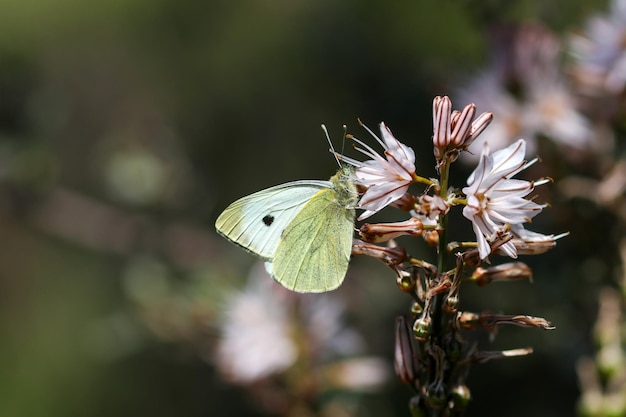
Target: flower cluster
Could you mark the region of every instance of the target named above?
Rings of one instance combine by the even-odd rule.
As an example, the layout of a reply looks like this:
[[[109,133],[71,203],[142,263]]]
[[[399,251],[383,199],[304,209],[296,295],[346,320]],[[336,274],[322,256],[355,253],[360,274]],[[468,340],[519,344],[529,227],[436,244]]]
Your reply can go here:
[[[526,140],[520,139],[506,148],[491,153],[488,144],[484,143],[478,165],[467,181],[467,187],[461,189],[466,197],[463,215],[472,222],[481,259],[486,259],[495,249],[513,258],[517,258],[516,240],[524,241],[529,235],[523,226],[546,207],[526,198],[537,186],[548,183],[549,179],[530,181],[511,178],[536,162],[537,158],[530,161],[525,160]],[[343,161],[355,167],[354,182],[363,187],[365,191],[359,200],[358,207],[365,211],[357,218],[362,221],[406,195],[412,183],[424,183],[430,185],[429,189],[439,188],[439,192],[432,195],[425,193],[416,197],[414,207],[416,216],[427,223],[446,214],[451,206],[463,202],[455,194],[441,195],[447,193],[435,181],[418,176],[415,171],[415,155],[413,150],[396,139],[385,124],[380,123],[382,140],[366,127],[368,131],[383,148],[382,156],[356,137],[349,135],[360,147],[355,148],[371,159],[362,162],[344,155],[339,155]],[[460,152],[467,150],[469,146],[493,119],[492,113],[484,113],[474,120],[476,105],[469,104],[461,111],[452,111],[449,97],[435,97],[433,104],[433,118],[434,126],[433,143],[438,166],[447,166],[456,160]],[[493,249],[489,242],[498,233],[510,234],[510,240]],[[534,240],[555,242],[556,237],[531,232]],[[368,233],[364,236],[366,241],[374,241],[367,234],[377,234],[377,228],[367,224]],[[405,233],[415,235],[414,231]]]
[[[358,220],[366,219],[390,205],[409,213],[409,219],[394,223],[365,223],[359,228],[360,240],[354,241],[352,254],[371,256],[384,262],[395,272],[398,288],[412,296],[411,326],[406,317],[399,317],[396,326],[395,370],[400,379],[414,388],[417,393],[411,403],[415,411],[446,408],[459,416],[469,401],[469,390],[464,381],[470,363],[482,363],[488,360],[530,354],[530,348],[508,350],[500,352],[478,351],[465,342],[462,333],[479,328],[494,334],[498,327],[505,325],[552,329],[551,323],[545,319],[522,314],[510,315],[459,311],[462,284],[476,283],[480,287],[494,282],[513,281],[532,277],[532,272],[527,265],[519,261],[493,266],[482,266],[493,253],[517,259],[518,255],[541,254],[552,248],[563,235],[546,235],[524,229],[525,225],[548,205],[536,202],[531,195],[535,187],[551,182],[547,177],[533,181],[513,178],[537,162],[537,158],[526,160],[526,140],[520,139],[505,148],[491,152],[489,145],[484,142],[476,168],[467,179],[467,185],[460,189],[449,185],[450,167],[472,144],[494,119],[492,113],[483,113],[476,118],[476,107],[473,103],[454,111],[449,97],[435,97],[433,104],[433,146],[438,178],[425,178],[416,173],[414,150],[397,140],[384,123],[380,124],[381,139],[369,129],[365,128],[384,151],[379,153],[359,139],[349,135],[357,145],[355,149],[369,158],[363,162],[337,153],[341,160],[354,167],[353,180],[362,192],[357,207],[363,211]],[[437,249],[437,265],[413,258],[395,241],[402,236],[422,237]],[[470,222],[475,235],[475,242],[451,241],[446,218],[455,207],[462,207],[462,214]],[[456,256],[456,265],[449,270],[446,266],[449,255]],[[410,187],[423,185],[423,191],[414,194]]]

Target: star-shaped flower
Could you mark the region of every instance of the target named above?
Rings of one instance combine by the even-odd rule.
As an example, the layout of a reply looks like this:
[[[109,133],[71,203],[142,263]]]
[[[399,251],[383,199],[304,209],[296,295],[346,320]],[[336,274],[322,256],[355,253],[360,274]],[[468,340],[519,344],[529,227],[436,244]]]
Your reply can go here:
[[[360,199],[358,207],[365,210],[357,220],[364,220],[388,205],[404,196],[415,177],[415,155],[413,150],[396,139],[386,125],[381,122],[380,127],[382,140],[364,125],[366,129],[384,149],[383,154],[379,154],[372,148],[356,138],[351,137],[360,147],[355,148],[372,159],[363,162],[341,155],[337,155],[345,162],[356,167],[354,175],[356,184],[363,186],[366,190]]]
[[[481,260],[487,258],[491,251],[487,238],[510,225],[517,225],[527,222],[545,207],[525,198],[536,186],[545,183],[549,180],[543,180],[535,182],[510,178],[534,163],[536,159],[529,162],[524,160],[525,152],[525,141],[521,139],[508,147],[490,154],[486,143],[478,165],[468,179],[468,186],[462,189],[467,197],[467,204],[463,211],[463,215],[472,222],[477,241]],[[510,241],[499,247],[500,251],[513,258],[518,257],[515,245]]]

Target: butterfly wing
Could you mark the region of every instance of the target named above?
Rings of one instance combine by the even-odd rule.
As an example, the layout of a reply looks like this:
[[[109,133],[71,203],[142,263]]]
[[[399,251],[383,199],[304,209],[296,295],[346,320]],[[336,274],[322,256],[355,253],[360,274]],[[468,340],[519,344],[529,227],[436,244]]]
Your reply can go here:
[[[351,253],[355,213],[354,209],[340,204],[337,190],[332,188],[318,191],[296,215],[284,231],[273,259],[265,264],[275,279],[287,288],[299,292],[324,292],[337,288],[343,281],[346,274]]]
[[[301,180],[287,183],[269,188],[239,199],[227,207],[216,220],[216,229],[223,236],[247,250],[265,259],[273,259],[283,232],[310,199],[319,192],[330,189],[332,185],[329,181],[309,180]]]

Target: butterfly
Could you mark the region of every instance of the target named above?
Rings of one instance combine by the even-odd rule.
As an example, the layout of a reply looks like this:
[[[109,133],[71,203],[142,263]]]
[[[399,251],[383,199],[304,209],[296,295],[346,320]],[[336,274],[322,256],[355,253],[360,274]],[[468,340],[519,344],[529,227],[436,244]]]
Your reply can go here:
[[[239,199],[227,207],[218,217],[215,225],[218,233],[236,244],[266,260],[265,267],[272,277],[286,288],[298,292],[323,292],[332,290],[340,286],[346,274],[351,253],[355,214],[358,193],[349,168],[345,167],[327,181],[317,180],[303,180],[290,182],[263,190]]]

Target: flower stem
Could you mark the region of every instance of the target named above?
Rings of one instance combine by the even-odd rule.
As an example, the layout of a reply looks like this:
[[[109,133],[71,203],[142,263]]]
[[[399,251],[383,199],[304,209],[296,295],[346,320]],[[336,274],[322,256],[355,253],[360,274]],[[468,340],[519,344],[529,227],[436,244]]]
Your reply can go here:
[[[438,227],[439,235],[437,259],[437,269],[438,273],[442,273],[446,270],[447,254],[447,229],[448,217],[444,214],[439,215],[439,222]],[[442,318],[442,310],[443,294],[439,294],[434,297],[432,316],[432,329],[434,340],[439,340],[441,336]],[[447,196],[450,163],[446,161],[440,166],[440,181],[439,196],[445,200]]]

